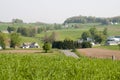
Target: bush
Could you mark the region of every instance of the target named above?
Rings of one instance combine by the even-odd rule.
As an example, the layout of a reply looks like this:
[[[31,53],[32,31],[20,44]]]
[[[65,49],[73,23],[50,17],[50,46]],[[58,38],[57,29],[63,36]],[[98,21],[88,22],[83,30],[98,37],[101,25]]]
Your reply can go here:
[[[92,46],[93,45],[89,42],[82,42],[81,46],[83,47],[81,48],[91,48]]]

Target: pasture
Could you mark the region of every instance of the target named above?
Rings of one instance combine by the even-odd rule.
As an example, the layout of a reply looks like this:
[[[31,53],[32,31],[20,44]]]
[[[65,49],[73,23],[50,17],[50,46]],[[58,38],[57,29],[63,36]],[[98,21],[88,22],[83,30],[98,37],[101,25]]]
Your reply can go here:
[[[83,25],[79,28],[71,28],[59,30],[52,30],[45,32],[40,33],[42,34],[37,34],[36,36],[41,38],[42,37],[46,34],[50,35],[53,31],[57,33],[59,38],[57,39],[62,40],[63,40],[67,38],[74,40],[77,40],[81,38],[81,34],[85,31],[87,31],[94,26],[93,24],[89,26],[87,25],[88,26],[84,25]],[[96,25],[97,30],[99,31],[103,31],[103,29],[107,27],[108,31],[108,36],[111,36],[120,35],[120,25],[110,25],[106,26]]]

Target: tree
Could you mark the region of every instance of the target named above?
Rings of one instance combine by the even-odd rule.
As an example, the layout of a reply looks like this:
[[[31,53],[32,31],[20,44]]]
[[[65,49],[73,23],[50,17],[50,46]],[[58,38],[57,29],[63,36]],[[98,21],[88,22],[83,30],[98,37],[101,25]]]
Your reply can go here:
[[[16,30],[16,28],[14,27],[9,27],[8,25],[7,31],[10,33]]]
[[[92,46],[93,45],[89,42],[82,42],[81,47],[84,48],[91,48]]]
[[[45,42],[43,46],[43,51],[44,49],[46,54],[47,53],[49,49],[50,51],[51,47],[51,44],[47,42]]]
[[[23,23],[23,20],[19,19],[12,19],[12,23]]]
[[[96,32],[94,39],[96,43],[99,43],[103,42],[106,38],[106,36],[101,33],[103,32],[98,32],[97,34]]]
[[[102,34],[107,36],[108,35],[107,28],[104,28],[103,32],[104,33]]]
[[[17,33],[12,33],[10,37],[11,38],[10,47],[11,47],[15,48],[20,45],[20,43],[21,39],[19,34]]]
[[[94,28],[90,28],[89,31],[91,35],[92,39],[93,41],[95,37],[95,36],[98,31],[97,31],[96,27],[92,27]]]
[[[1,33],[0,34],[0,45],[4,50],[6,47],[6,46],[5,42],[6,38],[5,34]]]
[[[58,34],[56,32],[52,32],[51,36],[49,36],[49,39],[51,43],[52,43],[58,39]]]
[[[85,32],[83,32],[81,36],[84,41],[87,41],[87,38],[90,37],[90,33],[87,31]]]
[[[37,32],[36,33],[36,28],[29,28],[23,27],[19,27],[17,31],[19,33],[21,33],[21,35],[30,37],[34,37]]]
[[[103,19],[101,23],[103,24],[101,25],[109,25],[110,23],[109,19]]]

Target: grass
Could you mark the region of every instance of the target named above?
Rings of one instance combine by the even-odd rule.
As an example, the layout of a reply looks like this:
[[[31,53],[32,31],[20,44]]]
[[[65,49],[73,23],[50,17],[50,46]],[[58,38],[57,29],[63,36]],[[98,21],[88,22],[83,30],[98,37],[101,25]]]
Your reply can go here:
[[[99,48],[112,50],[120,50],[118,45],[111,45],[109,46],[97,46],[94,48]]]
[[[80,59],[76,59],[71,57],[67,57],[62,54],[61,54],[56,51],[55,53],[51,53],[45,54],[47,53],[35,54],[9,54],[1,53],[0,56],[0,80],[119,80],[120,78],[120,61],[113,61],[109,59],[93,59],[81,57]]]
[[[81,36],[81,35],[84,31],[88,31],[90,28],[94,26],[93,24],[91,25],[87,26],[89,25],[85,25],[83,26],[82,24],[80,28],[74,29],[76,28],[71,28],[59,30],[52,30],[47,32],[48,36],[49,35],[54,31],[57,32],[59,38],[57,39],[61,40],[65,40],[63,39],[68,38],[74,40],[78,40]],[[106,26],[108,29],[108,33],[109,35],[107,36],[111,36],[120,35],[120,25],[111,25],[105,26],[97,25],[96,27],[98,31],[103,31]],[[40,38],[44,36],[46,33],[42,32],[42,33],[37,35],[37,37],[41,37]]]
[[[71,28],[59,30],[51,30],[47,32],[48,36],[49,35],[54,31],[57,32],[59,38],[57,39],[60,40],[65,40],[63,39],[68,38],[74,40],[78,40],[81,36],[81,35],[84,31],[88,31],[90,28],[95,26],[99,31],[102,31],[106,26],[108,29],[108,33],[109,35],[108,36],[120,35],[120,24],[116,25],[101,25],[98,23],[93,23],[85,24],[81,24],[77,23],[79,24],[72,24],[74,23],[70,24],[69,25]],[[45,26],[49,27],[53,26],[49,24],[47,25],[42,25],[42,24],[38,26],[39,25],[31,24],[18,24],[4,23],[0,23],[0,30],[4,30],[7,29],[8,26],[21,27],[32,27],[36,26],[40,27],[44,26],[45,28]],[[36,37],[38,38],[42,38],[46,33],[44,32],[40,33],[42,34],[37,34]],[[71,27],[73,25],[78,25],[79,27],[80,28],[75,28]],[[28,41],[33,40],[33,41],[37,41],[38,43],[38,39],[33,39],[35,40],[31,39],[28,39]],[[41,45],[41,42],[40,43]]]

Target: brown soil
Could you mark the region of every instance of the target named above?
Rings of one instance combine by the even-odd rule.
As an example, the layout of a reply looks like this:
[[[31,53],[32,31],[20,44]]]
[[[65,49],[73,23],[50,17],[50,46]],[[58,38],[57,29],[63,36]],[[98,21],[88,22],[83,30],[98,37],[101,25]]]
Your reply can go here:
[[[0,53],[41,53],[41,50],[0,50]]]
[[[115,56],[115,60],[116,59],[120,60],[120,51],[109,50],[96,48],[89,48],[85,49],[80,49],[78,50],[82,53],[81,54],[89,57],[102,58],[112,58],[112,56]]]

